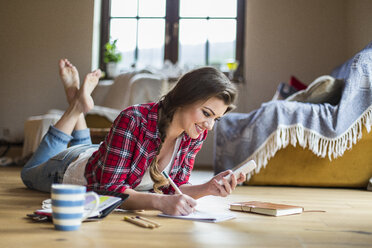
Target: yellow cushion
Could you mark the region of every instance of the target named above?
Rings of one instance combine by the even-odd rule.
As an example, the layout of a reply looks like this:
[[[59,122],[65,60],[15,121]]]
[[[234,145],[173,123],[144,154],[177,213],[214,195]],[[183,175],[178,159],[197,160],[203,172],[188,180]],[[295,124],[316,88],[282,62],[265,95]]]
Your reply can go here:
[[[372,132],[368,133],[364,127],[362,135],[362,139],[352,146],[352,150],[346,150],[343,156],[331,161],[327,158],[320,158],[310,151],[299,146],[295,147],[290,145],[284,149],[278,151],[269,161],[266,168],[262,168],[258,174],[252,176],[250,180],[244,184],[251,185],[283,185],[306,186],[335,187],[366,187],[370,178],[372,177]]]

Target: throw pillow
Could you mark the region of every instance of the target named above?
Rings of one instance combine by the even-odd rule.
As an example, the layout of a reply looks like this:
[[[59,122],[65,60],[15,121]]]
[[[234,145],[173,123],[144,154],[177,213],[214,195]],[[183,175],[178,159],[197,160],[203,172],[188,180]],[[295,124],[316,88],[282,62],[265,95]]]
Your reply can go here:
[[[337,105],[341,99],[342,93],[344,86],[344,81],[342,80],[336,79],[330,76],[326,75],[327,76],[322,76],[318,78],[312,83],[308,87],[306,90],[299,91],[286,99],[286,100],[291,101],[305,102],[318,104],[319,103],[328,103],[333,105]]]
[[[307,88],[307,85],[303,83],[294,76],[292,75],[290,79],[289,85],[290,85],[296,89],[298,91],[303,90]]]

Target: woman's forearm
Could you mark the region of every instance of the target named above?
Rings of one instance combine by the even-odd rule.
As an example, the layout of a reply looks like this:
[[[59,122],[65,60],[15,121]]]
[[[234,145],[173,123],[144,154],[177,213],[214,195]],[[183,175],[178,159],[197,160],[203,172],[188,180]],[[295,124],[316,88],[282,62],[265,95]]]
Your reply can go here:
[[[151,193],[136,192],[136,191],[131,189],[127,189],[124,193],[129,194],[129,198],[121,205],[122,208],[128,210],[158,210],[166,214],[175,215],[187,215],[191,213],[196,205],[196,201],[191,197],[185,194],[170,195],[166,195]]]
[[[183,194],[186,194],[190,196],[195,199],[198,199],[205,196],[210,195],[210,193],[208,190],[208,185],[206,184],[194,185],[188,184],[184,184],[179,187]]]
[[[132,189],[127,189],[124,193],[129,195],[129,196],[121,206],[123,209],[130,210],[159,210],[159,208],[158,204],[162,195],[153,193],[138,192]]]

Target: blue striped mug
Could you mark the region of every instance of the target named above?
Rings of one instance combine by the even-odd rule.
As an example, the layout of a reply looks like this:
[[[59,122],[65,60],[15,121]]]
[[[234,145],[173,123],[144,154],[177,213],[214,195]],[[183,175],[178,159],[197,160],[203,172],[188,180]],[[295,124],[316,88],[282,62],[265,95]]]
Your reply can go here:
[[[82,221],[89,217],[91,213],[97,211],[99,204],[99,196],[94,192],[86,192],[86,188],[85,186],[66,184],[52,184],[51,190],[52,208],[52,216],[53,222],[55,229],[65,231],[70,231],[77,230],[80,228]],[[95,204],[93,208],[89,209],[84,209],[85,203],[85,198],[92,195],[95,199]]]

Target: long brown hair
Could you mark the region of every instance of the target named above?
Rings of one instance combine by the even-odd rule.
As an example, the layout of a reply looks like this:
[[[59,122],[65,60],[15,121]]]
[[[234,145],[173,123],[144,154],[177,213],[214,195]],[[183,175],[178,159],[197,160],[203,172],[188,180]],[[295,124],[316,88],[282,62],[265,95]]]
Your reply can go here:
[[[157,155],[159,155],[162,145],[166,137],[167,130],[173,118],[174,114],[178,108],[187,106],[201,100],[207,100],[212,97],[216,97],[224,101],[224,102],[228,107],[226,112],[230,111],[235,108],[234,104],[237,94],[237,90],[227,77],[220,71],[213,67],[201,67],[184,74],[178,81],[173,89],[163,96],[159,103],[159,112],[158,127],[160,134],[161,143],[157,151]],[[164,186],[168,185],[168,181],[164,178],[158,168],[157,157],[150,163],[150,175],[154,183],[153,187],[156,193],[161,193],[160,188]]]

